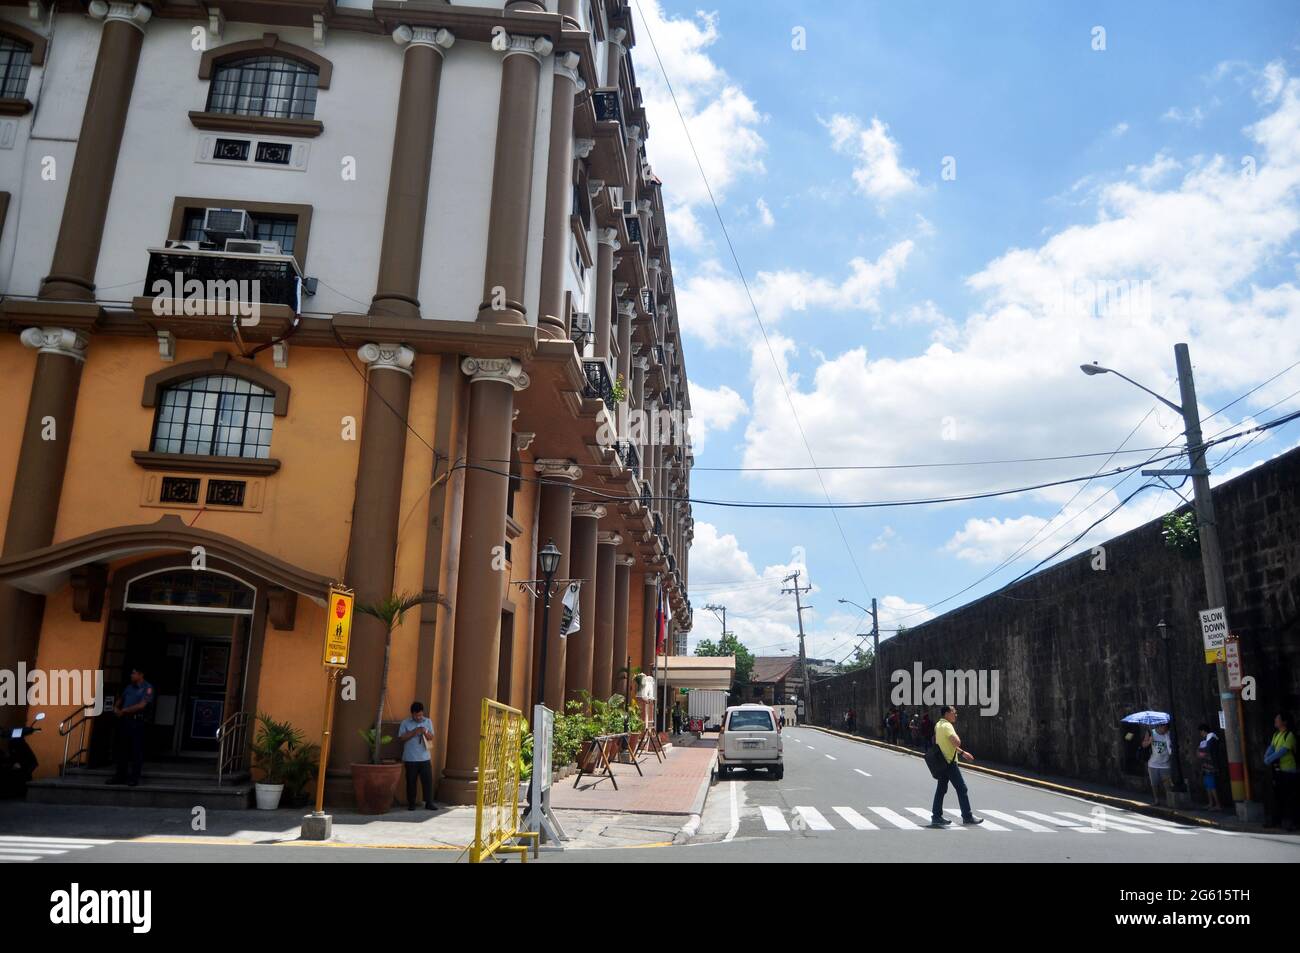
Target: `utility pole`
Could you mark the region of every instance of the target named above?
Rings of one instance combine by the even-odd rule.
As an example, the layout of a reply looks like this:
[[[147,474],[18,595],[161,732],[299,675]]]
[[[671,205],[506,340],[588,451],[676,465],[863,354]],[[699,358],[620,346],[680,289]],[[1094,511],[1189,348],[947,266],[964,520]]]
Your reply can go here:
[[[726,624],[726,614],[727,608],[725,605],[709,604],[704,606],[705,609],[714,613],[716,618],[721,612],[720,620],[722,628],[722,635],[724,638],[728,634]]]
[[[802,612],[811,606],[804,607],[801,602],[801,594],[811,590],[811,585],[801,587],[799,583],[800,571],[796,571],[784,578],[783,582],[794,582],[793,586],[789,588],[782,588],[781,594],[795,594],[799,631],[799,649],[803,686],[802,692],[805,702],[806,716],[809,723],[813,723],[814,719],[812,700],[810,686],[810,679],[805,648],[805,636],[802,618]]]

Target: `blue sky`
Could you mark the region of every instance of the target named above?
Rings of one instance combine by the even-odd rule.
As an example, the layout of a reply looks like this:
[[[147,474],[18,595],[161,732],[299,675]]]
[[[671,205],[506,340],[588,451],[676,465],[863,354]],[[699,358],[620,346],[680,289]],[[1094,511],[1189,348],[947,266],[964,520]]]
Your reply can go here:
[[[807,471],[716,472],[709,467],[808,467],[795,414],[820,465],[956,463],[1112,450],[1161,446],[1180,437],[1175,417],[1115,377],[1086,378],[1076,365],[1098,359],[1175,398],[1172,344],[1190,343],[1205,415],[1300,359],[1300,21],[1294,3],[892,3],[833,0],[798,5],[754,0],[699,6],[663,0],[640,0],[634,61],[650,110],[649,160],[663,180],[694,411],[695,498],[825,503],[817,476]],[[835,600],[883,601],[882,625],[919,622],[1008,582],[1090,524],[1141,483],[1136,475],[1113,491],[1119,477],[990,501],[839,513],[861,580],[830,513],[695,507],[697,531],[690,562],[696,639],[718,634],[705,603],[726,603],[729,627],[761,655],[795,650],[793,600],[779,595],[779,578],[796,566],[813,585],[810,653],[841,658],[864,625]],[[1093,473],[1106,458],[1063,462],[823,473],[836,501],[962,494]],[[1299,366],[1205,424],[1210,433],[1299,408]],[[764,342],[737,276],[651,44],[652,35],[768,330]],[[1151,519],[1180,502],[1168,491],[1147,490],[1082,540],[1070,553]],[[1252,443],[1224,465],[1231,474],[1297,444],[1300,423]],[[1026,543],[1037,545],[949,604],[926,608],[982,577]],[[1107,466],[1145,459],[1126,454]]]

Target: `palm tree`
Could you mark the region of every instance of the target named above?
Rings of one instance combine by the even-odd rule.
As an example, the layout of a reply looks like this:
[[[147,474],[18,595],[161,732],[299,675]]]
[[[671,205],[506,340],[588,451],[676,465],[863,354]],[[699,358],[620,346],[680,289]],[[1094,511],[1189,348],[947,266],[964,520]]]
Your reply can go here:
[[[380,764],[381,733],[390,664],[392,637],[393,631],[402,623],[405,613],[412,608],[434,600],[430,595],[405,593],[391,595],[379,602],[357,605],[356,612],[378,619],[386,627],[384,659],[372,744],[372,763]]]

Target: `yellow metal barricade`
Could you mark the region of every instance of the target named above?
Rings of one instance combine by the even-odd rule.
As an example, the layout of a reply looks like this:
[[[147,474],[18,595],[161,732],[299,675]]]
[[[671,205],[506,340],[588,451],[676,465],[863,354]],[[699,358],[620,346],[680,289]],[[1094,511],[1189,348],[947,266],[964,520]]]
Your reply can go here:
[[[536,844],[536,834],[519,831],[519,814],[521,746],[524,723],[522,712],[484,697],[482,701],[474,841],[470,847],[470,863],[480,863],[501,851],[519,854],[526,863],[528,847],[510,842],[531,837]]]

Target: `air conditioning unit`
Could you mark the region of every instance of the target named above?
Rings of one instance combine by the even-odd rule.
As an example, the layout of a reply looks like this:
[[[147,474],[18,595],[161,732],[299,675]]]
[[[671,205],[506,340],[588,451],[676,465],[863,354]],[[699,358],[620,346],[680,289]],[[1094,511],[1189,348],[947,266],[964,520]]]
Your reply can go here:
[[[206,208],[203,222],[203,232],[208,239],[219,243],[231,238],[246,239],[253,229],[253,223],[246,210],[240,209]]]
[[[164,247],[168,249],[198,251],[202,249],[202,243],[197,241],[170,240],[166,240]]]
[[[572,328],[573,332],[589,336],[594,333],[594,327],[592,317],[589,313],[579,312],[573,313]]]
[[[228,253],[263,255],[281,255],[281,248],[279,242],[248,239],[238,239],[230,238],[224,242],[224,251]]]

